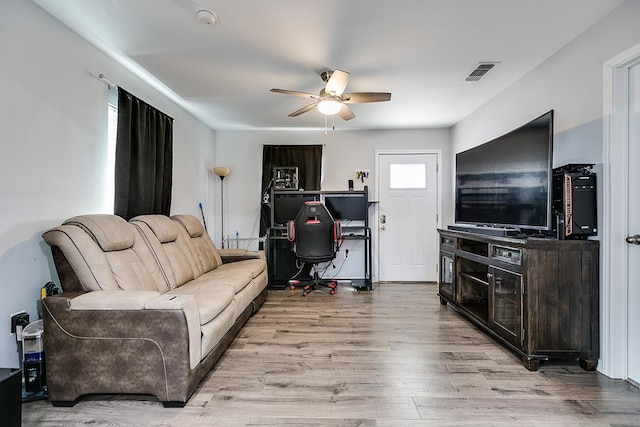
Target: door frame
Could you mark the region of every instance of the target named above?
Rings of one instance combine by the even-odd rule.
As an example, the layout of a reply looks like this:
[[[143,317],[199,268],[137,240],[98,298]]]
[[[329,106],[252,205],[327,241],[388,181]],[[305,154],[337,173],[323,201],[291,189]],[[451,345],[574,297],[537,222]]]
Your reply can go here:
[[[605,62],[603,66],[604,81],[603,88],[603,126],[604,130],[603,159],[603,230],[601,245],[602,269],[600,291],[600,308],[601,352],[598,370],[611,378],[628,379],[628,310],[627,306],[628,288],[628,245],[625,240],[628,235],[628,210],[629,172],[628,165],[629,141],[628,137],[629,115],[628,107],[629,97],[629,85],[628,72],[631,67],[640,63],[640,43]]]
[[[380,198],[380,157],[383,155],[436,155],[436,202],[437,228],[442,228],[442,191],[443,187],[442,172],[442,149],[408,149],[404,150],[400,149],[375,149],[375,183],[374,200],[379,202]],[[379,243],[379,208],[377,202],[373,211],[373,220],[369,222],[373,230],[373,245],[372,252],[375,254],[374,259],[375,265],[373,265],[373,281],[377,282],[379,278],[380,252]],[[439,250],[439,242],[436,242],[436,250]]]

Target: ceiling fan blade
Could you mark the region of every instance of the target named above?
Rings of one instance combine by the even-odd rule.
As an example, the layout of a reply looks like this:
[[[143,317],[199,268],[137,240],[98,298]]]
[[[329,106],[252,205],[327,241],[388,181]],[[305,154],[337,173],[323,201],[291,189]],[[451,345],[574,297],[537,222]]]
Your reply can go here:
[[[287,95],[291,95],[300,97],[316,99],[318,98],[318,95],[302,92],[289,90],[273,88],[269,91],[279,93]]]
[[[350,73],[343,71],[339,70],[335,70],[331,75],[325,86],[325,92],[328,94],[333,94],[338,96],[342,95],[347,86],[350,75]]]
[[[352,111],[347,105],[343,104],[342,103],[340,111],[337,114],[339,117],[346,121],[350,120],[354,118],[355,118],[355,114]]]
[[[311,110],[316,107],[317,103],[313,103],[299,109],[289,114],[289,117],[295,117],[307,112]]]
[[[391,98],[391,93],[379,92],[359,92],[355,93],[347,93],[342,95],[342,101],[347,104],[378,102],[389,101]]]

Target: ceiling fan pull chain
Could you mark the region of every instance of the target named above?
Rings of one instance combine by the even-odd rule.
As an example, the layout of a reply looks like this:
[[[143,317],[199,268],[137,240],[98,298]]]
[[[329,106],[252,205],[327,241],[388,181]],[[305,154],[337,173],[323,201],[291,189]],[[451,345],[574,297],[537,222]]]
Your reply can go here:
[[[328,135],[328,116],[325,115],[324,118],[325,125],[324,136],[327,137]]]

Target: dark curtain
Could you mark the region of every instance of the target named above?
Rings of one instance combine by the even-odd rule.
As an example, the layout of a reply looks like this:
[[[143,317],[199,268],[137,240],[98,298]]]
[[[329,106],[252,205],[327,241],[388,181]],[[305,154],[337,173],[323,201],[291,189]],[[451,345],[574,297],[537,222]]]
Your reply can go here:
[[[146,214],[170,214],[172,179],[172,147],[173,119],[122,89],[118,87],[118,114],[115,169],[115,190],[114,213],[128,220],[137,215]]]
[[[270,206],[264,202],[264,196],[270,193],[270,186],[274,167],[298,167],[298,172],[299,188],[309,191],[320,191],[322,159],[322,145],[264,145],[263,150],[262,175],[262,190],[261,194],[263,195],[261,214],[260,235],[264,235],[270,223]]]

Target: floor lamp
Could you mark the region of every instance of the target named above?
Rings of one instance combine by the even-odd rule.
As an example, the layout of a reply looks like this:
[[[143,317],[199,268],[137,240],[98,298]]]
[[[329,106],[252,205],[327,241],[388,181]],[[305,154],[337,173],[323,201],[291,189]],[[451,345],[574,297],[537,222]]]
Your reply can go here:
[[[221,237],[222,235],[221,244],[221,248],[224,249],[224,178],[230,174],[231,169],[227,167],[213,167],[213,171],[216,175],[220,177],[221,181]]]

